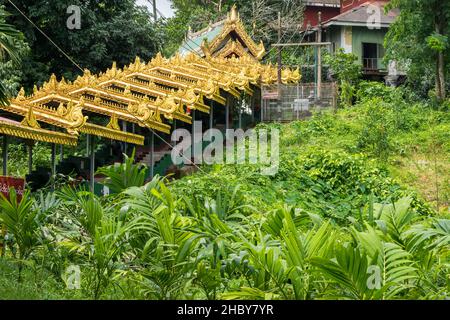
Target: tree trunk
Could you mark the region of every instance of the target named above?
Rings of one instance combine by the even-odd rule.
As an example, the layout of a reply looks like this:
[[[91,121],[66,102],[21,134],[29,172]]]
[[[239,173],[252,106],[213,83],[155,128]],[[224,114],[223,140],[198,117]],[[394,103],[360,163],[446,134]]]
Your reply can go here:
[[[439,101],[444,101],[446,97],[445,78],[445,60],[443,51],[438,51],[437,55],[436,66],[436,94]],[[441,13],[436,17],[435,24],[435,32],[440,35],[444,35],[443,29],[443,19]]]
[[[437,54],[436,61],[435,80],[435,84],[436,96],[439,101],[442,101],[442,96],[440,78],[440,71],[439,73],[440,68],[439,63],[439,58]]]
[[[443,52],[439,52],[438,55],[438,71],[440,86],[440,94],[439,98],[441,102],[442,101],[445,100],[446,96],[446,92],[445,73],[445,63],[444,54]]]

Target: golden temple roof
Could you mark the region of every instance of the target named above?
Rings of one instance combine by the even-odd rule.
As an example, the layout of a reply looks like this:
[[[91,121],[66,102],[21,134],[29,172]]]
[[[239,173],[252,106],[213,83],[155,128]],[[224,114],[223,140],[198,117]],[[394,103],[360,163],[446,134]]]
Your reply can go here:
[[[120,120],[165,133],[170,133],[171,126],[163,121],[175,119],[188,123],[193,121],[187,109],[210,113],[209,101],[219,102],[217,107],[225,105],[228,94],[239,98],[242,93],[253,95],[255,87],[276,83],[278,79],[277,68],[270,64],[262,64],[260,61],[265,52],[263,43],[256,44],[246,32],[235,6],[222,24],[223,28],[213,37],[201,44],[203,55],[188,53],[184,55],[177,54],[168,59],[159,54],[146,64],[137,57],[135,61],[121,69],[114,63],[106,72],[95,75],[87,70],[73,82],[66,81],[63,77],[60,81],[54,74],[41,88],[35,87],[32,95],[26,96],[23,88],[8,106],[0,106],[5,111],[25,117],[22,126],[38,130],[40,122],[64,129],[67,133],[55,133],[55,137],[65,137],[67,142],[74,143],[79,132],[136,144],[144,144],[144,136],[122,131],[118,123]],[[297,83],[301,78],[299,70],[282,69],[282,83]],[[104,126],[90,122],[89,113],[100,115],[109,118],[109,124]],[[0,127],[7,127],[0,122]]]

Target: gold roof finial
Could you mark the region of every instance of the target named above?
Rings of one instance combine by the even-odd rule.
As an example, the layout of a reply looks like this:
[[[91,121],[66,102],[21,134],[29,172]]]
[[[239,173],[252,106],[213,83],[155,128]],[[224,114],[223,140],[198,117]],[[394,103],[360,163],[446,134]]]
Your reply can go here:
[[[33,112],[33,106],[31,103],[29,106],[29,109],[26,115],[22,121],[21,123],[23,126],[27,126],[33,128],[40,128],[40,126],[36,119],[36,118]]]
[[[16,98],[16,100],[21,101],[27,100],[26,99],[25,91],[24,87],[21,87],[21,88]]]
[[[234,4],[229,14],[228,15],[228,21],[231,23],[237,22],[239,19],[239,14],[237,10],[236,4]]]
[[[118,119],[116,114],[113,114],[111,117],[109,122],[106,127],[110,129],[116,130],[120,131],[121,129],[119,124]]]

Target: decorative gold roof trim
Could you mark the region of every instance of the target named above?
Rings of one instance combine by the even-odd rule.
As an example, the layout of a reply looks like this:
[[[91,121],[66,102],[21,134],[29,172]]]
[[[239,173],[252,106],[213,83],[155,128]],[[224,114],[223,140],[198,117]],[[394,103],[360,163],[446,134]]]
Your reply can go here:
[[[128,88],[145,95],[148,95],[157,98],[164,99],[170,96],[174,97],[175,100],[193,109],[198,110],[202,112],[209,113],[210,107],[204,104],[201,94],[196,94],[193,89],[174,91],[166,91],[162,90],[156,86],[152,87],[141,85],[126,80],[117,80],[114,79],[101,83],[101,86],[105,87],[109,85],[113,85],[124,88],[124,92]]]
[[[49,108],[46,108],[41,106],[26,104],[18,104],[12,101],[11,104],[7,106],[0,106],[0,109],[16,114],[21,115],[25,117],[29,116],[30,108],[32,109],[32,113],[35,120],[40,121],[60,127],[64,128],[71,134],[76,134],[79,128],[83,126],[86,123],[87,117],[84,117],[82,113],[82,107],[79,105],[72,107],[64,112],[60,109],[60,111]]]
[[[174,96],[179,101],[192,109],[200,110],[200,111],[208,113],[210,107],[201,102],[201,94],[197,94],[194,89],[190,87],[183,90],[171,90],[164,87],[153,82],[149,84],[145,85],[141,82],[131,81],[126,76],[129,68],[125,70],[118,69],[115,63],[114,63],[111,69],[108,70],[98,78],[98,86],[105,87],[110,84],[116,85],[120,84],[124,88],[124,92],[131,89],[142,94],[149,95],[153,97],[162,99],[170,95]]]
[[[25,126],[33,128],[40,128],[40,126],[35,117],[33,111],[33,106],[31,105],[30,104],[28,114],[26,115],[21,123],[22,126]]]
[[[157,54],[155,58],[151,60],[146,71],[156,71],[162,73],[166,73],[170,74],[175,73],[179,76],[195,82],[200,81],[207,81],[211,79],[218,84],[221,89],[239,98],[240,94],[235,88],[234,80],[232,76],[221,71],[210,70],[204,71],[200,71],[196,70],[190,66],[190,62],[179,55],[176,55],[172,58],[170,60],[163,58],[161,54]]]
[[[249,84],[254,79],[246,76],[244,68],[234,69],[228,66],[228,59],[222,59],[222,64],[217,67],[209,61],[212,59],[204,59],[194,58],[192,54],[184,58],[177,54],[168,61],[171,66],[175,65],[185,69],[185,72],[191,74],[195,72],[199,73],[203,77],[207,78],[211,77],[215,77],[218,79],[225,79],[226,87],[230,87],[232,85],[238,88],[239,90],[244,91],[248,94],[253,94]]]
[[[0,134],[6,135],[29,140],[38,141],[49,143],[53,143],[62,145],[66,145],[75,146],[77,143],[77,136],[43,129],[24,126],[13,123],[7,122],[9,121],[0,120]]]
[[[127,76],[130,81],[135,82],[141,82],[137,78],[145,79],[146,81],[158,83],[169,86],[178,88],[179,89],[186,90],[192,87],[194,91],[198,94],[202,94],[209,99],[217,102],[223,105],[227,104],[226,103],[226,99],[221,96],[220,93],[218,84],[211,79],[206,82],[198,80],[197,83],[191,81],[187,81],[180,77],[175,75],[171,77],[166,76],[156,72],[151,71],[147,72],[135,72]],[[193,87],[191,86],[196,85]]]
[[[129,106],[125,108],[120,108],[116,107],[108,106],[108,108],[101,106],[98,101],[92,100],[86,97],[82,97],[78,98],[83,101],[83,105],[85,110],[106,116],[112,117],[114,116],[122,120],[132,123],[136,123],[143,127],[148,127],[159,131],[162,127],[163,131],[161,132],[166,132],[166,126],[164,126],[160,117],[152,116],[158,112],[156,111],[149,111],[145,114],[149,115],[146,117],[142,117],[138,114],[134,114],[130,111]],[[47,103],[51,102],[68,103],[79,103],[72,98],[65,96],[57,95],[53,95],[47,99],[42,98],[41,103],[43,102]],[[61,109],[61,103],[60,106]]]
[[[221,45],[227,38],[231,32],[235,32],[240,38],[253,56],[257,60],[261,60],[266,52],[262,41],[257,45],[249,35],[246,31],[235,6],[234,5],[232,9],[228,16],[227,20],[225,20],[224,27],[220,34],[213,39],[208,45],[209,53],[215,53],[221,46]]]
[[[56,101],[69,103],[75,100],[83,101],[83,105],[86,110],[96,113],[111,117],[115,115],[118,118],[128,122],[137,123],[142,127],[146,127],[166,133],[170,126],[163,124],[160,115],[163,108],[165,113],[165,117],[171,120],[174,116],[172,114],[173,110],[167,110],[169,103],[159,100],[160,105],[155,105],[148,103],[139,107],[141,108],[154,109],[147,112],[140,112],[140,114],[146,113],[147,117],[141,117],[137,114],[130,113],[130,103],[119,106],[109,105],[104,101],[92,100],[82,96],[83,91],[89,90],[95,92],[104,94],[104,99],[113,101],[113,103],[121,104],[115,100],[123,101],[126,97],[116,95],[113,98],[111,93],[106,92],[101,87],[97,88],[100,84],[98,78],[93,75],[86,69],[84,75],[79,77],[74,84],[70,84],[62,80],[63,83],[58,83],[54,74],[41,90],[35,90],[35,93],[30,98],[21,97],[21,100],[29,100],[37,104],[39,108],[52,111],[52,108],[45,108],[42,104]],[[187,119],[190,123],[190,118],[182,108],[177,106],[173,109],[176,111],[175,117],[183,121]],[[115,73],[120,73],[114,64],[112,70],[108,70],[108,74]],[[139,101],[134,98],[128,102]],[[40,93],[42,89],[46,94]]]
[[[156,66],[151,68],[151,70],[160,72],[165,73],[173,73],[177,75],[186,79],[190,79],[196,81],[205,81],[208,77],[212,77],[214,81],[216,81],[221,89],[231,94],[236,97],[240,97],[240,93],[235,87],[233,83],[233,79],[224,75],[222,78],[219,74],[213,74],[209,75],[205,73],[201,73],[193,69],[189,69],[186,67],[179,66],[175,66],[165,67]]]
[[[216,94],[219,98],[223,99],[220,95],[218,84],[211,79],[207,81],[185,81],[175,75],[167,76],[148,70],[147,64],[140,61],[139,57],[137,57],[134,63],[124,67],[123,71],[125,78],[129,79],[133,82],[140,84],[143,84],[141,79],[136,78],[138,77],[145,78],[146,82],[152,82],[177,89],[188,90],[192,88],[196,92],[205,96],[209,99],[214,99]],[[163,63],[164,63],[164,59],[159,54],[156,59]]]
[[[94,124],[88,123],[79,130],[84,133],[101,137],[109,139],[116,140],[133,144],[138,145],[144,145],[145,137],[137,134],[129,133],[114,129]]]
[[[214,57],[224,58],[228,58],[233,54],[237,57],[241,58],[245,56],[250,56],[250,54],[245,49],[239,41],[230,40],[221,50],[212,55]]]

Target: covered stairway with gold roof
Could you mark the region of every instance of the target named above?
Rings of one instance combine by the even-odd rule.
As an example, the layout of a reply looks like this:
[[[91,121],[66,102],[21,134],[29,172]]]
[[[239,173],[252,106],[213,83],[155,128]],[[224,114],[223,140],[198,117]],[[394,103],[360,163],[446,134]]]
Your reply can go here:
[[[170,134],[176,120],[190,125],[193,121],[192,116],[195,112],[210,113],[212,108],[229,109],[231,98],[239,98],[243,93],[252,96],[261,85],[272,84],[279,80],[276,66],[260,63],[266,51],[262,43],[256,44],[246,32],[234,6],[227,18],[214,26],[198,32],[184,42],[181,50],[171,58],[164,58],[160,53],[147,63],[138,58],[132,63],[120,69],[115,63],[106,72],[96,75],[87,70],[73,82],[58,78],[54,75],[40,88],[35,87],[31,95],[26,95],[24,89],[6,106],[1,106],[0,133],[5,136],[13,136],[32,141],[39,141],[62,145],[76,145],[80,134],[84,134],[136,145],[144,145],[146,134]],[[282,69],[282,83],[294,83],[300,80],[299,70]],[[131,133],[127,124],[133,124]],[[91,180],[94,174],[92,169]]]

